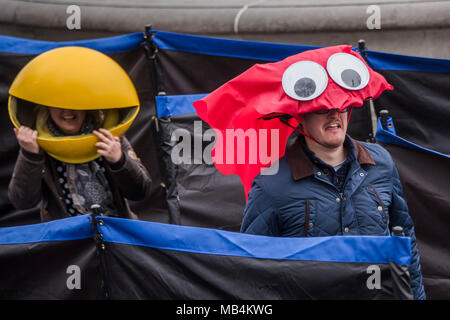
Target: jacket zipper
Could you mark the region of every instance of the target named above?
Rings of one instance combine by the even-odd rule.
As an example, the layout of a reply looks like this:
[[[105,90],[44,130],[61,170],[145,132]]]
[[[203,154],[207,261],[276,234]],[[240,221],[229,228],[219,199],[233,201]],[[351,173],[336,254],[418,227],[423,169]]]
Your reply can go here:
[[[372,190],[376,196],[381,207],[383,212],[386,225],[388,225],[388,222],[385,208],[383,203],[379,195],[375,189],[372,185],[369,185],[369,186]]]
[[[304,233],[304,237],[307,237],[308,235],[309,221],[310,211],[309,200],[306,200],[306,205],[305,203],[306,209],[305,220]]]

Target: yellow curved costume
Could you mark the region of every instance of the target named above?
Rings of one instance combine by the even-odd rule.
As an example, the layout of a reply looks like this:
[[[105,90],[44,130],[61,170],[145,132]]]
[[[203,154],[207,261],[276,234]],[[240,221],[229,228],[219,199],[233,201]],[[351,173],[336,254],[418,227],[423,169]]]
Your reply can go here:
[[[55,108],[60,108],[78,110],[102,110],[104,117],[103,127],[107,129],[115,136],[120,136],[124,134],[136,117],[139,110],[139,100],[134,85],[129,77],[119,64],[104,54],[94,50],[82,47],[63,47],[48,51],[36,57],[27,64],[18,74],[10,87],[8,104],[9,114],[13,125],[17,128],[24,125],[35,128],[38,132],[37,142],[49,155],[61,161],[72,163],[81,163],[90,161],[100,156],[95,145],[99,140],[94,134],[87,134],[56,137],[51,134],[45,122],[39,121],[42,116],[42,108],[36,108],[37,105]]]

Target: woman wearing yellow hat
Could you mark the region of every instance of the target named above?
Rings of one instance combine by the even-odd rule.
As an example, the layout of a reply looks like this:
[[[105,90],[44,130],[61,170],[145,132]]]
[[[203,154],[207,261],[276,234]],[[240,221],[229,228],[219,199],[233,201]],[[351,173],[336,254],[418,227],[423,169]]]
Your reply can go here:
[[[139,200],[149,195],[151,186],[151,180],[149,174],[136,155],[127,139],[123,135],[134,120],[139,110],[139,103],[134,86],[125,71],[114,61],[102,53],[90,49],[78,47],[64,47],[45,52],[28,63],[19,73],[11,86],[8,108],[18,142],[21,147],[8,191],[9,199],[17,209],[31,208],[41,201],[41,220],[46,221],[93,212],[90,207],[95,204],[100,205],[103,214],[126,218],[137,218],[130,209],[126,199]]]

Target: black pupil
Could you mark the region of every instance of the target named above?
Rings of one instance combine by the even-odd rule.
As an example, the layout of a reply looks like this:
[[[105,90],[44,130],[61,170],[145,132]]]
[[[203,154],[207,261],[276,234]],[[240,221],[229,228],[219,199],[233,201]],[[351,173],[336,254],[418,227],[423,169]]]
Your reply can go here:
[[[294,86],[294,90],[296,94],[300,97],[305,98],[311,96],[316,90],[316,86],[315,81],[310,78],[305,77],[298,80],[296,82]]]
[[[361,78],[359,74],[354,70],[350,69],[347,69],[343,71],[342,70],[341,77],[344,83],[348,86],[353,88],[358,87],[361,83]]]

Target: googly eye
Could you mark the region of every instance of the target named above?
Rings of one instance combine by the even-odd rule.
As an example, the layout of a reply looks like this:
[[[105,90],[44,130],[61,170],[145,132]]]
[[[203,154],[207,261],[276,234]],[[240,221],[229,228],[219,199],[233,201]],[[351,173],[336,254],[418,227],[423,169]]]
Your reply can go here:
[[[370,79],[370,75],[368,69],[362,61],[353,55],[341,52],[334,54],[328,59],[327,64],[327,69],[328,73],[333,80],[340,86],[346,89],[353,90],[359,90],[365,87],[368,83]]]
[[[287,95],[296,100],[305,101],[311,100],[319,96],[325,89],[328,83],[328,77],[325,69],[320,65],[311,61],[299,61],[289,66],[285,71],[282,78],[282,86]]]

